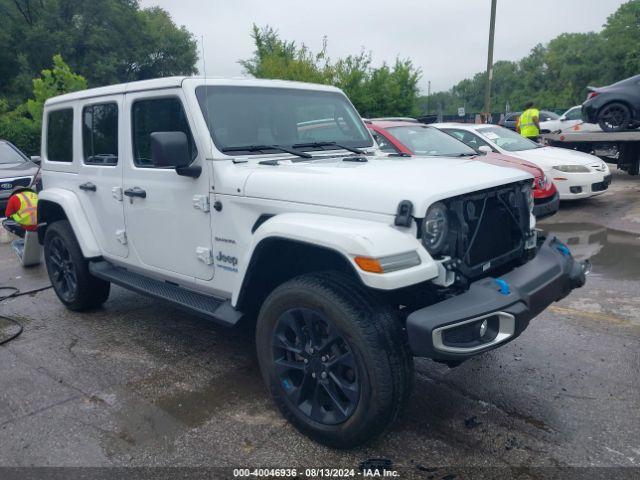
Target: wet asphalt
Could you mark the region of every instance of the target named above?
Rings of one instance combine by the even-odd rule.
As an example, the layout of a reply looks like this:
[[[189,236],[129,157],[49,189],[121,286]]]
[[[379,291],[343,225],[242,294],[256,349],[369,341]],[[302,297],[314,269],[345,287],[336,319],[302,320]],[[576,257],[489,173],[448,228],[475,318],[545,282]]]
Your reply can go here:
[[[0,302],[0,314],[18,319],[25,328],[20,337],[0,347],[0,466],[199,466],[222,467],[358,467],[360,462],[373,458],[387,459],[406,477],[441,479],[464,478],[469,467],[497,467],[496,476],[534,478],[563,467],[639,467],[640,459],[640,178],[615,172],[612,188],[600,197],[561,206],[561,212],[539,225],[564,240],[578,258],[590,258],[594,268],[586,286],[543,312],[518,339],[508,345],[475,358],[454,369],[423,359],[417,360],[415,388],[406,415],[383,437],[352,451],[338,451],[319,446],[296,432],[277,412],[261,383],[250,330],[225,330],[159,302],[114,287],[109,301],[99,310],[81,314],[66,311],[50,289]],[[0,285],[13,285],[25,292],[49,285],[44,268],[21,269],[7,245],[0,245]],[[0,338],[11,329],[0,317]],[[626,469],[619,472],[640,476],[640,470]],[[605,479],[615,470],[597,469]],[[568,470],[565,479],[582,471]]]

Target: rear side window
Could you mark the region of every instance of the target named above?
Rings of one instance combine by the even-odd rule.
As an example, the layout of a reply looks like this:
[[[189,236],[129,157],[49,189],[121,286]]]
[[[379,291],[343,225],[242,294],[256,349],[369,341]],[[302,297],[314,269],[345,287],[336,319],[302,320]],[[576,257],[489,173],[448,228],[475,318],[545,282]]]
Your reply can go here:
[[[107,103],[87,106],[83,110],[83,124],[82,128],[83,136],[83,154],[85,164],[111,166],[117,165],[118,159],[118,106],[114,103]]]
[[[62,162],[73,162],[73,109],[68,109],[56,110],[48,113],[46,151],[47,149],[47,157],[49,161]]]
[[[159,99],[140,100],[135,102],[132,108],[132,117],[134,164],[139,167],[153,167],[151,160],[151,147],[150,134],[156,132],[174,132],[178,131],[186,133],[189,143],[191,158],[196,159],[197,151],[182,104],[178,98],[157,98]]]

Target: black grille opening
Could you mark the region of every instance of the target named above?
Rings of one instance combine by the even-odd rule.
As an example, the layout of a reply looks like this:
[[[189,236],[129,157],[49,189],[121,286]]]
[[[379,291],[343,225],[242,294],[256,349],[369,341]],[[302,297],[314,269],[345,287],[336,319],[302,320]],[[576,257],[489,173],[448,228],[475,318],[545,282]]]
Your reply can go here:
[[[506,207],[496,198],[496,197],[488,199],[484,215],[480,223],[476,222],[471,224],[471,230],[477,229],[476,237],[469,249],[468,258],[468,264],[473,267],[491,260],[507,252],[511,251],[520,247],[522,240],[522,236],[520,232],[520,227],[513,222]]]
[[[522,190],[524,183],[516,183],[504,186],[449,199],[448,204],[451,216],[452,230],[450,234],[450,244],[449,253],[453,259],[452,264],[453,268],[467,279],[472,280],[491,274],[507,263],[520,261],[525,255],[525,245],[527,238],[531,234],[529,225],[530,215],[527,196]]]

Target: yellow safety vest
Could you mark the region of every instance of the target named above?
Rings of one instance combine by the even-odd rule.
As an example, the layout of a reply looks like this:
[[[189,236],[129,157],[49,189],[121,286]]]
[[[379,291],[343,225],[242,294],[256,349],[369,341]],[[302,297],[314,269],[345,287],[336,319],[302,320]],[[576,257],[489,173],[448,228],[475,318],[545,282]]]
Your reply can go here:
[[[524,111],[521,115],[519,120],[520,124],[520,134],[525,137],[535,137],[539,136],[539,130],[533,121],[534,116],[539,118],[539,109],[532,108]]]
[[[37,225],[37,207],[38,197],[36,193],[25,191],[14,194],[20,199],[20,209],[15,213],[11,215],[12,220],[21,225],[26,226],[32,226]]]

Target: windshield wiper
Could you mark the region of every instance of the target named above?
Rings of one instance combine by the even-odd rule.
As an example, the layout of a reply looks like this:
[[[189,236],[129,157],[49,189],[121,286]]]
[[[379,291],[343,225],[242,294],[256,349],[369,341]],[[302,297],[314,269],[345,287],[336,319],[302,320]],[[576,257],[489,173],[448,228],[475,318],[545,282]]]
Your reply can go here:
[[[325,141],[323,142],[317,142],[299,143],[291,145],[294,148],[302,148],[309,147],[313,148],[315,147],[319,148],[324,147],[333,146],[361,155],[365,153],[363,150],[354,147],[350,147],[339,143],[334,141]]]
[[[234,152],[238,151],[257,152],[268,150],[276,150],[292,154],[298,156],[302,158],[312,158],[313,155],[290,148],[284,147],[277,145],[245,145],[247,146],[242,146],[226,147],[221,149],[222,152]]]

